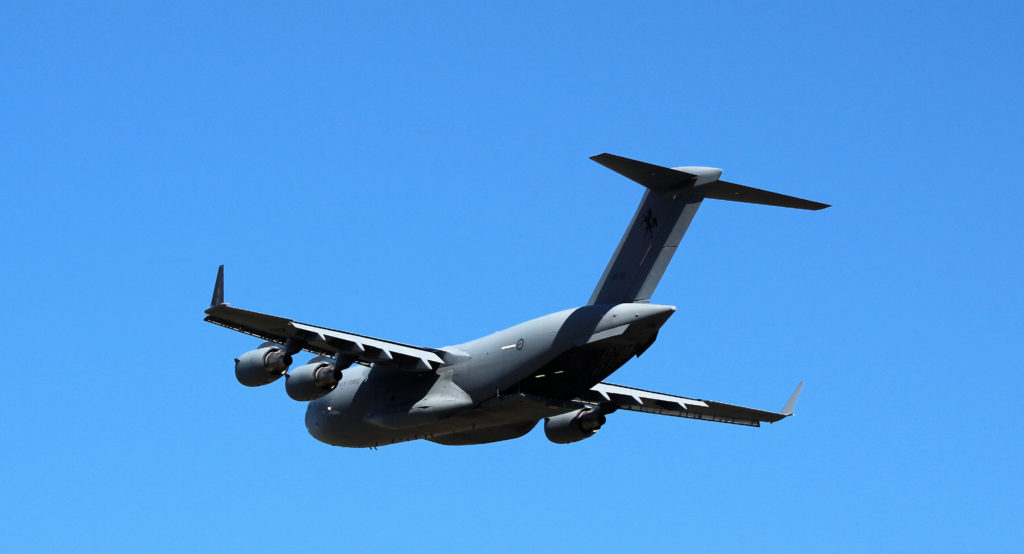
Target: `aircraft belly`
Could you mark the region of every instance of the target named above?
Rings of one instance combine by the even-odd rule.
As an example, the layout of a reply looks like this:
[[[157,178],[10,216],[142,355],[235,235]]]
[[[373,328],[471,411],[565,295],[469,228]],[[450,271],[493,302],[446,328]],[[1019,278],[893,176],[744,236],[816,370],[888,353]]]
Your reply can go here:
[[[529,432],[541,419],[570,411],[574,406],[564,406],[552,405],[545,400],[522,394],[514,394],[492,398],[471,409],[430,426],[422,431],[431,433],[426,439],[442,444],[453,445],[480,444],[517,438]]]
[[[340,409],[327,402],[311,402],[307,408],[306,425],[311,435],[318,440],[335,446],[350,447],[373,447],[421,439],[432,440],[441,444],[478,444],[516,438],[529,432],[539,420],[571,410],[572,406],[551,405],[546,401],[521,394],[491,398],[478,406],[441,420],[401,429],[390,429],[368,422],[357,411]]]
[[[454,446],[485,444],[518,438],[530,432],[540,420],[532,420],[508,425],[460,431],[425,439],[440,444]]]

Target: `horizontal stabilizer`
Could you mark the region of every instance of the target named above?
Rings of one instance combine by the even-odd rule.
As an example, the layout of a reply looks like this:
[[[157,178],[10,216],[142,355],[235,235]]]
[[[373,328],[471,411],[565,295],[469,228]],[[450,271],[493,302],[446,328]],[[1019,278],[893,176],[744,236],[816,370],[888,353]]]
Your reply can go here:
[[[665,193],[684,189],[695,184],[698,178],[696,175],[607,153],[591,156],[592,160],[656,192]]]
[[[830,207],[830,205],[786,195],[719,180],[699,188],[705,191],[703,197],[708,198],[783,207],[811,210],[818,210]]]

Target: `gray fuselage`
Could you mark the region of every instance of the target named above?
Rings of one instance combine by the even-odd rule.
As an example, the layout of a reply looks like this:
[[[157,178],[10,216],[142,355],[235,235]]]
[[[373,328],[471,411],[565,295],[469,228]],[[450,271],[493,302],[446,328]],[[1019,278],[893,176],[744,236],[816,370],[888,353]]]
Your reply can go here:
[[[551,400],[569,400],[589,389],[650,346],[676,307],[641,303],[627,303],[586,306],[550,314],[465,343],[441,349],[448,364],[433,372],[415,373],[378,365],[355,365],[343,371],[342,380],[330,394],[308,403],[305,426],[313,437],[332,446],[371,447],[423,438],[446,444],[473,444],[514,438],[528,432],[540,419],[572,410],[568,402],[565,409],[553,408]],[[530,403],[531,396],[543,397],[546,402]]]

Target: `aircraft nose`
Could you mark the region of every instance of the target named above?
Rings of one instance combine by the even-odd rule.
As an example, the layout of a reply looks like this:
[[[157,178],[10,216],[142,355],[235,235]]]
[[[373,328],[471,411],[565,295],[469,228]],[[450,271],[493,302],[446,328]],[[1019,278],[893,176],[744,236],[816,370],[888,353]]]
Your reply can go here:
[[[328,413],[326,408],[326,404],[313,401],[308,403],[305,418],[305,425],[309,434],[318,440],[322,441],[327,432],[327,421]]]

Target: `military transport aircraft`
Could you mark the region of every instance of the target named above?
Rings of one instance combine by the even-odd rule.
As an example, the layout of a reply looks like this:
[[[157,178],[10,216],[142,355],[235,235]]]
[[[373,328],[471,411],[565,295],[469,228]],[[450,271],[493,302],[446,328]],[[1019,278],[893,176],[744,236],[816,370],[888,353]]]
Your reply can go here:
[[[647,351],[676,307],[649,302],[676,249],[703,200],[709,198],[819,211],[828,205],[719,180],[722,170],[708,167],[662,167],[605,153],[591,159],[646,187],[639,206],[587,304],[535,319],[468,342],[439,348],[427,348],[335,330],[232,307],[225,303],[223,265],[218,271],[212,301],[204,320],[268,341],[235,359],[235,376],[244,386],[263,386],[284,377],[286,393],[295,400],[308,402],[305,423],[310,435],[328,444],[347,447],[376,447],[420,438],[444,445],[480,444],[519,438],[543,420],[546,437],[554,443],[572,443],[592,436],[606,421],[606,415],[620,409],[758,427],[761,422],[776,422],[792,414],[802,382],[779,413],[643,390],[602,381],[631,359]],[[289,372],[293,356],[303,350],[317,356]]]

